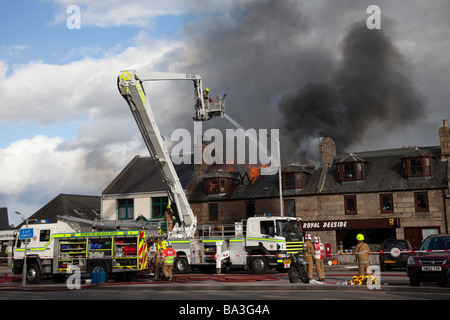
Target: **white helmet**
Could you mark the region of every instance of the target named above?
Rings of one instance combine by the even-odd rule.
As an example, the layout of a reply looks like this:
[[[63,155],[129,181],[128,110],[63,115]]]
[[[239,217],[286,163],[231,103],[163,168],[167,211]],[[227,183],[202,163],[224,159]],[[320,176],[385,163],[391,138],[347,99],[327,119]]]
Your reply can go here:
[[[306,240],[311,240],[311,234],[306,234],[305,239]]]
[[[320,242],[320,240],[321,240],[319,236],[315,236],[314,238],[314,242]]]

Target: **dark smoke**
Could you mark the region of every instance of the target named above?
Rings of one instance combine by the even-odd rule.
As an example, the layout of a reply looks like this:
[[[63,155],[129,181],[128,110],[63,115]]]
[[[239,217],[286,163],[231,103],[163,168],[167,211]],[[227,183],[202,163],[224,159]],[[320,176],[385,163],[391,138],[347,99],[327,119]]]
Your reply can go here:
[[[412,124],[423,116],[425,108],[422,98],[416,91],[408,76],[407,65],[402,55],[394,45],[384,28],[380,30],[369,30],[366,26],[366,22],[362,21],[351,26],[341,45],[342,59],[339,65],[331,74],[329,82],[312,82],[302,87],[296,95],[285,95],[278,106],[283,114],[286,128],[291,132],[291,136],[301,145],[305,140],[321,136],[331,137],[336,143],[337,149],[343,151],[353,143],[357,142],[369,126],[377,123],[387,130]],[[303,148],[299,147],[303,153],[308,152]]]
[[[205,84],[213,91],[227,92],[227,113],[246,128],[279,128],[280,122],[278,107],[279,98],[293,87],[293,83],[304,83],[305,79],[318,78],[331,66],[330,57],[318,48],[309,49],[301,39],[311,31],[309,18],[302,12],[299,2],[292,0],[275,1],[271,0],[254,0],[236,4],[229,14],[214,17],[200,23],[196,21],[185,30],[187,38],[193,51],[187,52],[184,60],[188,62],[182,69],[195,71],[202,75]],[[216,121],[204,125],[218,126]]]

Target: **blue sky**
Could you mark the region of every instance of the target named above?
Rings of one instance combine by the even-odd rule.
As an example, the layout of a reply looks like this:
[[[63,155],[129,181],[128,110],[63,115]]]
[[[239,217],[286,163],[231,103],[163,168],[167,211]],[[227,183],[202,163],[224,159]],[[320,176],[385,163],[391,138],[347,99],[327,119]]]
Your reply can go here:
[[[339,68],[342,57],[342,43],[353,24],[367,19],[366,8],[374,3],[380,6],[384,22],[382,28],[407,65],[406,75],[427,106],[427,112],[408,124],[401,118],[396,125],[375,117],[345,150],[361,151],[412,145],[438,145],[437,130],[448,115],[448,84],[450,80],[450,28],[449,23],[450,7],[445,0],[364,0],[358,1],[336,0],[288,0],[280,1],[258,0],[168,0],[164,1],[142,0],[19,0],[3,2],[0,14],[0,140],[0,206],[8,207],[11,224],[20,222],[13,212],[20,211],[28,217],[60,193],[98,195],[136,154],[147,154],[135,124],[116,88],[116,77],[120,70],[130,68],[201,74],[207,86],[220,93],[227,92],[227,114],[246,128],[280,129],[283,158],[298,162],[298,150],[315,154],[317,136],[314,132],[304,141],[296,141],[286,129],[286,116],[280,112],[279,104],[283,97],[293,96],[307,83],[328,83],[332,78],[332,71]],[[174,129],[181,127],[191,128],[192,88],[188,84],[160,83],[146,86],[163,135],[169,136]],[[81,30],[68,30],[66,8],[77,4],[81,10]],[[212,122],[204,125],[223,127],[225,123]]]

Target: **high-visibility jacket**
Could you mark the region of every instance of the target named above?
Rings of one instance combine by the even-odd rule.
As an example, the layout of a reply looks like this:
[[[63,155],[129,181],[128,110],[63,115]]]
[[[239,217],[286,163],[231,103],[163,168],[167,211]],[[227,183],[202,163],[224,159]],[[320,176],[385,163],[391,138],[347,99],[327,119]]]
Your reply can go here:
[[[325,252],[325,248],[323,243],[319,242],[315,242],[314,244],[315,256],[314,254],[315,259],[324,259]]]
[[[163,262],[164,260],[164,264],[173,264],[176,256],[176,252],[175,250],[171,248],[166,248],[168,249],[163,250],[162,257]]]

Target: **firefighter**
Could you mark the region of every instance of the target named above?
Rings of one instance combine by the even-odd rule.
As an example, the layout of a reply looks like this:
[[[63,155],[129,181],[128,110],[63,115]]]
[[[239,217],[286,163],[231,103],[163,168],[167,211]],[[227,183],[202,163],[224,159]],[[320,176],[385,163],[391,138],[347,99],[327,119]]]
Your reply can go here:
[[[304,247],[304,259],[306,263],[307,266],[308,276],[310,280],[313,278],[313,259],[315,252],[314,248],[311,242],[311,235],[307,234],[305,238]]]
[[[325,279],[325,274],[323,261],[324,257],[325,249],[324,245],[321,241],[320,237],[315,235],[314,240],[314,250],[315,248],[314,262],[318,275],[319,281],[323,282]]]
[[[208,97],[210,89],[209,91],[209,88],[206,88],[203,92],[203,97],[205,101],[207,101],[209,97]]]
[[[166,221],[167,225],[167,231],[170,232],[172,231],[173,227],[173,213],[171,209],[171,204],[167,205],[166,210],[164,213],[164,220]]]
[[[355,257],[355,261],[359,262],[358,263],[358,276],[365,276],[367,273],[367,269],[369,266],[369,255],[370,249],[367,243],[364,242],[364,235],[362,234],[358,234],[357,237],[358,243],[355,248],[354,252],[356,256]]]
[[[157,245],[157,249],[155,253],[153,258],[154,266],[154,276],[155,276],[154,280],[157,281],[159,280],[159,276],[162,268],[162,263],[163,263],[161,258],[163,253],[163,250],[166,249],[165,245],[165,241],[158,241]]]
[[[163,251],[161,259],[162,259],[163,263],[162,269],[165,276],[168,281],[171,281],[173,276],[172,272],[173,266],[174,261],[176,256],[176,253],[174,249],[172,249],[170,242],[166,241],[165,242],[166,249],[164,250]]]

